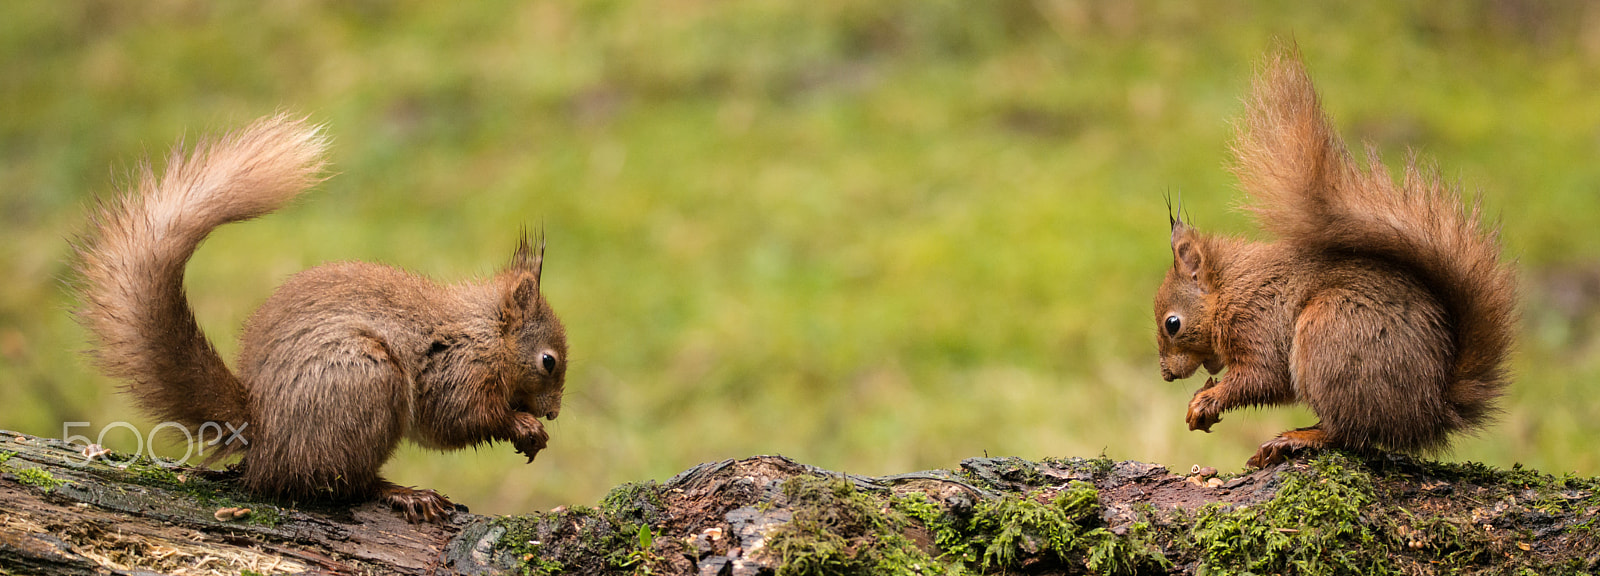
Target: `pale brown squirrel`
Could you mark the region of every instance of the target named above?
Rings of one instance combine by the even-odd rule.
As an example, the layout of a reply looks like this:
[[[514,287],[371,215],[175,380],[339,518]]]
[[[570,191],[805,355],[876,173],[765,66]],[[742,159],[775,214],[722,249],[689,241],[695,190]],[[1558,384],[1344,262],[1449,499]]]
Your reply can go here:
[[[1305,402],[1321,419],[1315,426],[1288,431],[1262,445],[1247,464],[1258,467],[1274,464],[1298,449],[1325,447],[1427,452],[1444,448],[1452,433],[1480,428],[1496,413],[1495,402],[1507,384],[1506,361],[1517,323],[1515,273],[1501,258],[1497,231],[1485,231],[1478,203],[1464,204],[1457,189],[1413,159],[1397,184],[1369,149],[1366,169],[1359,167],[1329,124],[1296,49],[1285,47],[1270,56],[1256,77],[1246,116],[1237,125],[1235,173],[1254,202],[1249,209],[1277,241],[1266,244],[1201,233],[1174,217],[1171,240],[1174,262],[1156,296],[1154,305],[1163,378],[1169,381],[1190,376],[1202,366],[1212,374],[1227,368],[1220,380],[1210,378],[1191,400],[1186,416],[1189,428],[1208,431],[1224,411],[1242,407]]]
[[[320,181],[326,140],[320,128],[280,114],[259,120],[242,130],[199,145],[189,157],[175,149],[160,178],[145,164],[129,190],[94,211],[91,230],[77,245],[82,303],[76,315],[98,340],[96,359],[106,373],[126,381],[126,390],[147,413],[203,434],[202,427],[241,429],[243,439],[218,446],[211,458],[242,452],[240,483],[251,492],[293,500],[351,500],[380,498],[411,519],[444,520],[455,507],[437,492],[397,486],[378,474],[402,437],[428,448],[447,450],[506,440],[531,461],[549,440],[540,418],[558,417],[568,359],[564,328],[539,290],[544,244],[533,247],[525,234],[509,265],[489,280],[444,286],[395,268],[360,262],[333,263],[308,269],[291,277],[249,318],[242,333],[237,375],[229,370],[197,325],[183,289],[184,266],[200,242],[217,226],[270,213]]]

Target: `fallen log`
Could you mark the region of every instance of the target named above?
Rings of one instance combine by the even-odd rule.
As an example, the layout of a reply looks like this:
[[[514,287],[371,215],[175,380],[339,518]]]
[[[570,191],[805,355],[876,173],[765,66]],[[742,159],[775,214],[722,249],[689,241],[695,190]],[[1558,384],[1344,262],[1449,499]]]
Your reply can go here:
[[[11,574],[732,574],[1033,574],[1294,573],[1301,574],[1591,572],[1600,569],[1600,480],[1470,464],[1442,464],[1393,455],[1357,456],[1333,452],[1296,459],[1269,469],[1220,476],[1210,469],[1176,475],[1160,465],[1095,459],[972,458],[958,468],[876,477],[836,473],[774,455],[702,464],[665,481],[620,485],[596,506],[573,506],[525,516],[487,517],[460,512],[446,525],[410,524],[374,502],[353,506],[276,502],[251,497],[205,471],[148,459],[124,463],[116,453],[89,459],[83,445],[0,431],[0,573]]]

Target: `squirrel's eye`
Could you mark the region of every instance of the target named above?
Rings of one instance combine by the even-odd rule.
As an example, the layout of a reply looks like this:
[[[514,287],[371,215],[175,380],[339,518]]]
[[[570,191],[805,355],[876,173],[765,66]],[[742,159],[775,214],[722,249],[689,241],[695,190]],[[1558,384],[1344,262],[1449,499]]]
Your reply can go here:
[[[1181,321],[1178,316],[1174,315],[1166,318],[1164,325],[1166,331],[1169,336],[1174,335],[1181,329]]]
[[[541,361],[542,366],[546,372],[553,372],[555,370],[557,362],[556,358],[550,354],[542,354]]]

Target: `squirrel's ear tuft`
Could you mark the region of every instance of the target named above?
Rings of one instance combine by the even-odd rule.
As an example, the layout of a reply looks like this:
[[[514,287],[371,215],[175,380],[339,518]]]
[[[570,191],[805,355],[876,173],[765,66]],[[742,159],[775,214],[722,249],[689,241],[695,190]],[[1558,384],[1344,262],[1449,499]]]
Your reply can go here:
[[[501,309],[504,330],[509,333],[519,329],[528,318],[536,312],[538,305],[544,247],[544,237],[541,229],[532,238],[524,228],[520,236],[518,246],[506,271],[506,275],[509,279],[509,286],[502,300]]]
[[[533,273],[537,281],[540,274],[544,249],[544,238],[542,230],[537,231],[532,238],[525,228],[520,234],[517,248],[508,269]]]
[[[1180,228],[1188,228],[1188,223],[1192,220],[1185,212],[1180,191],[1177,196],[1177,202],[1176,211],[1174,208],[1173,195],[1169,189],[1164,198],[1169,216],[1169,224],[1172,228],[1175,240]]]
[[[542,270],[542,265],[545,249],[545,237],[542,227],[537,234],[537,251],[534,257],[532,265],[532,271],[536,287],[541,282]]]
[[[542,229],[538,231],[530,238],[525,228],[520,235],[518,245],[511,262],[507,268],[507,272],[521,272],[531,274],[537,288],[542,275],[542,264],[545,248],[545,241]]]
[[[1174,213],[1173,208],[1171,191],[1169,189],[1167,193],[1164,194],[1164,198],[1168,212],[1169,218],[1169,224],[1175,231],[1182,222],[1182,221],[1178,214]]]
[[[1206,259],[1200,244],[1199,234],[1180,221],[1175,222],[1172,235],[1172,248],[1174,259],[1174,267],[1179,273],[1193,281],[1199,281],[1204,273]]]

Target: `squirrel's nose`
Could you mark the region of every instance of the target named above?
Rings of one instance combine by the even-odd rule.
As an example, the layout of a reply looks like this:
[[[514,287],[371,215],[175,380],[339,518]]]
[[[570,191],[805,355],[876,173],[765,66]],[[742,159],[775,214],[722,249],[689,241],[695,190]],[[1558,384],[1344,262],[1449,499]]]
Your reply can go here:
[[[549,411],[545,415],[546,420],[555,420],[558,416],[560,411],[558,407]]]

